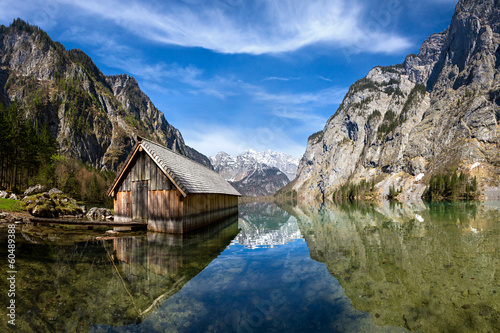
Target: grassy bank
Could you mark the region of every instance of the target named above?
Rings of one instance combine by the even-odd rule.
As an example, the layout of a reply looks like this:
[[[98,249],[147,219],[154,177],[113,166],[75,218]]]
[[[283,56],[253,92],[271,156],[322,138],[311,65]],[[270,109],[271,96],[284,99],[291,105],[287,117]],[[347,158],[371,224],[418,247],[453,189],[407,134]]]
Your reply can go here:
[[[22,202],[17,200],[0,198],[0,211],[5,212],[22,212],[26,211],[26,210]]]

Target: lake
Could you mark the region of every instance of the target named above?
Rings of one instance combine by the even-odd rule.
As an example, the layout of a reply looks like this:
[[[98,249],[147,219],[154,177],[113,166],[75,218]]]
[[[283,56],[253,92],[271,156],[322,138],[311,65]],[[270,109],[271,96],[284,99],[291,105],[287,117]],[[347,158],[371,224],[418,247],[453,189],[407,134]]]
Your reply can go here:
[[[104,232],[28,226],[16,231],[16,287],[17,331],[28,332],[406,332],[500,332],[500,201],[481,203],[447,203],[407,206],[388,204],[309,207],[281,207],[268,203],[240,204],[238,216],[199,232],[182,236],[142,232],[130,233],[117,238],[105,237]],[[7,305],[7,269],[3,269],[1,303]],[[7,229],[2,228],[0,256],[7,258]],[[2,327],[8,325],[3,314]]]

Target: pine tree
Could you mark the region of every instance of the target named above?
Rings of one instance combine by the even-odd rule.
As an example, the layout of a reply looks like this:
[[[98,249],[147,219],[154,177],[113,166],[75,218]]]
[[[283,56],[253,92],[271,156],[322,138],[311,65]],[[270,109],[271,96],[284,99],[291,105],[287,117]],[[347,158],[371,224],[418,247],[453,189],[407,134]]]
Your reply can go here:
[[[102,201],[101,189],[97,179],[97,177],[94,173],[92,180],[89,186],[89,196],[88,200],[93,203],[101,203]]]

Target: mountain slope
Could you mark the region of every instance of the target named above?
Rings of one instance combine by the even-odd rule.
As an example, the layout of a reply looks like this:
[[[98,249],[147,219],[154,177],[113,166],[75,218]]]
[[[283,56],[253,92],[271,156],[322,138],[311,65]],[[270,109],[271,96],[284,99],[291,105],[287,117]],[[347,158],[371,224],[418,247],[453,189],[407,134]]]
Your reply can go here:
[[[295,173],[298,165],[298,160],[294,157],[290,155],[270,150],[263,152],[256,152],[252,150],[248,150],[234,157],[224,152],[219,152],[217,155],[210,158],[215,170],[219,173],[243,194],[251,196],[266,195],[274,194],[278,190],[290,182],[290,177],[295,177]]]
[[[21,104],[27,116],[36,124],[47,123],[53,136],[57,138],[61,154],[89,163],[95,167],[116,171],[128,155],[136,141],[137,135],[156,141],[206,166],[212,167],[208,158],[186,145],[180,132],[167,122],[163,114],[141,90],[135,79],[127,75],[105,76],[82,50],[67,50],[60,44],[51,40],[47,33],[17,18],[10,27],[0,26],[0,102],[8,104],[17,99]]]
[[[386,194],[390,184],[402,188],[404,197],[420,196],[429,175],[451,170],[456,168],[469,174],[478,176],[484,189],[491,185],[498,186],[500,171],[500,83],[498,79],[500,62],[500,10],[492,0],[469,1],[458,2],[450,27],[442,33],[434,34],[423,43],[418,55],[408,55],[403,64],[386,67],[375,67],[365,77],[352,85],[338,110],[328,121],[324,129],[309,138],[306,151],[300,163],[297,180],[294,186],[301,200],[320,199],[330,199],[333,192],[343,184],[375,180],[381,194]]]
[[[271,195],[289,183],[289,181],[285,174],[275,167],[269,167],[263,164],[259,164],[248,174],[238,181],[229,181],[241,194],[248,196],[262,196]]]

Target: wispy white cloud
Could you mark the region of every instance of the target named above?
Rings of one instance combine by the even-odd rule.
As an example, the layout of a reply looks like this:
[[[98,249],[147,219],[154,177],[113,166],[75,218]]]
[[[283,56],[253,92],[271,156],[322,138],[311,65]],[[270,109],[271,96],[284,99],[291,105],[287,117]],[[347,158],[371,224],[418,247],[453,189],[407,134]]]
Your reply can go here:
[[[243,102],[254,106],[261,116],[258,125],[253,118],[247,122],[222,121],[209,120],[200,125],[182,120],[179,127],[187,144],[207,155],[212,155],[222,150],[232,154],[237,154],[246,149],[264,150],[270,148],[289,153],[296,156],[301,156],[305,149],[305,142],[297,142],[296,133],[311,133],[323,127],[329,115],[321,114],[321,109],[324,111],[341,102],[348,89],[341,87],[331,87],[326,89],[301,92],[272,90],[264,84],[250,84],[230,74],[222,76],[216,74],[209,75],[202,69],[193,65],[181,65],[174,63],[167,63],[157,59],[153,61],[140,52],[118,42],[119,38],[97,32],[87,31],[80,28],[74,28],[67,31],[59,37],[63,40],[89,45],[102,64],[128,73],[136,77],[145,91],[154,91],[164,95],[185,98],[188,94],[211,96],[222,101],[230,96],[239,96]],[[301,78],[290,76],[270,76],[261,81],[295,81]],[[246,116],[242,114],[237,119],[242,119]],[[292,84],[288,89],[294,89]]]
[[[193,147],[207,156],[215,156],[219,151],[223,151],[232,154],[236,155],[246,149],[252,148],[252,143],[248,139],[248,135],[243,133],[247,133],[253,129],[248,129],[244,132],[239,128],[218,125],[216,124],[211,124],[208,126],[192,126],[188,128],[181,129],[187,144]]]
[[[333,82],[333,80],[325,77],[323,76],[319,76],[318,78],[324,81],[331,82]]]
[[[89,45],[94,49],[94,53],[99,57],[100,62],[109,67],[118,69],[134,76],[144,82],[145,86],[149,87],[159,92],[165,93],[169,95],[178,93],[173,89],[166,88],[162,85],[166,82],[176,81],[186,85],[185,91],[195,95],[202,94],[213,96],[222,99],[233,94],[231,86],[234,86],[234,80],[217,76],[209,78],[203,78],[203,70],[192,65],[184,66],[175,63],[153,62],[145,60],[137,51],[129,47],[118,42],[113,36],[107,35],[94,31],[88,31],[80,27],[73,27],[60,35],[59,38],[64,41],[68,41],[77,42]]]
[[[298,105],[296,106],[311,104],[315,106],[322,106],[340,104],[343,98],[347,92],[346,88],[333,87],[313,92],[297,93],[271,93],[259,87],[253,86],[247,86],[247,90],[253,95],[256,100],[276,103],[282,105]]]
[[[20,18],[44,29],[49,29],[57,25],[57,20],[61,7],[59,0],[49,0],[45,1],[35,0],[25,0],[21,1],[15,0],[2,0],[0,3],[0,22],[4,24],[10,24],[13,19]]]
[[[295,120],[301,123],[303,128],[310,130],[316,130],[320,128],[324,127],[326,120],[323,116],[316,114],[308,109],[300,108],[275,108],[273,111],[274,116],[281,118]]]
[[[276,77],[272,76],[274,77],[267,77],[262,80],[263,81],[291,81],[298,80],[301,78],[293,77]]]
[[[407,39],[394,33],[378,29],[363,28],[363,6],[358,2],[343,0],[310,0],[236,1],[184,2],[174,1],[168,2],[168,8],[154,8],[137,0],[122,1],[114,0],[107,1],[97,0],[59,0],[70,6],[77,7],[79,12],[108,20],[113,20],[116,24],[141,37],[162,43],[191,47],[201,47],[223,53],[246,53],[253,54],[278,53],[294,51],[306,46],[321,43],[336,46],[353,47],[354,52],[375,52],[390,53],[402,51],[412,45]]]

